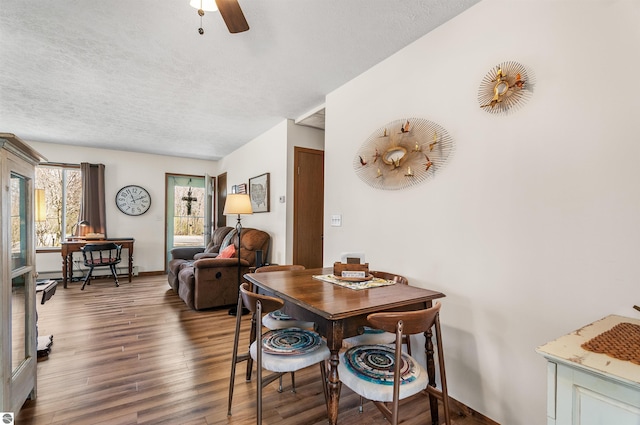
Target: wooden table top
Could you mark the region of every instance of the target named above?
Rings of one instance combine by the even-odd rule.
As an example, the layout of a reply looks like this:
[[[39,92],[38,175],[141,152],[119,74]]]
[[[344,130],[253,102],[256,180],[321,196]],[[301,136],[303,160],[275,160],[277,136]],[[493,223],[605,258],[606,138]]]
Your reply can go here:
[[[312,278],[315,275],[332,274],[333,268],[299,270],[297,271],[278,271],[266,273],[253,273],[243,276],[249,281],[272,294],[285,300],[296,304],[328,320],[340,320],[346,318],[380,311],[393,309],[420,302],[424,302],[445,297],[444,293],[407,285],[397,284],[366,289],[355,290]]]
[[[94,239],[80,238],[70,238],[60,243],[63,245],[79,245],[99,243],[122,242],[133,242],[135,238],[128,237],[130,238],[98,238]]]

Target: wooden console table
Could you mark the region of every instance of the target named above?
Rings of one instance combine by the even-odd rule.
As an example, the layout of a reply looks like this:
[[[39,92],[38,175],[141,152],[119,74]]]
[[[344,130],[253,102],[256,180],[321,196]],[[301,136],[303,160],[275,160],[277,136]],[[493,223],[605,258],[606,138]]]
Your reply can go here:
[[[72,258],[73,252],[79,252],[82,247],[87,244],[114,243],[120,245],[128,250],[128,281],[131,282],[133,274],[133,258],[134,238],[107,238],[97,240],[73,239],[62,242],[61,247],[62,263],[63,287],[67,288],[68,277],[71,280],[73,273],[73,263]]]

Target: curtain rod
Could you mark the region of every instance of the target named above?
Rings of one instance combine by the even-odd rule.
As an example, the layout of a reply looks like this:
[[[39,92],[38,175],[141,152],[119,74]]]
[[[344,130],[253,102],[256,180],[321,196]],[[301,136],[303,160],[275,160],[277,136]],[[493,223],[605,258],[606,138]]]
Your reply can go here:
[[[75,168],[80,168],[80,164],[61,163],[59,162],[42,162],[38,165],[43,166],[54,166],[58,167]]]

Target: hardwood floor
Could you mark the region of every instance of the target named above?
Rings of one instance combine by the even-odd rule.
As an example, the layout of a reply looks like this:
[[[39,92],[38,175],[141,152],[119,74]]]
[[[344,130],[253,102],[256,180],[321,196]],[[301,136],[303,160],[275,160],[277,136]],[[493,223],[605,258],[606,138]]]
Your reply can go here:
[[[53,343],[49,356],[38,361],[38,380],[37,399],[27,401],[16,417],[16,425],[66,424],[83,425],[177,424],[182,425],[255,424],[255,382],[246,383],[244,377],[245,365],[238,364],[232,416],[227,416],[228,385],[235,318],[227,314],[227,309],[196,312],[189,309],[169,287],[164,276],[136,277],[131,284],[122,278],[120,287],[115,287],[111,279],[95,279],[84,291],[80,291],[81,282],[70,283],[66,290],[60,284],[56,293],[45,305],[38,305],[40,335],[53,334]],[[277,382],[264,389],[263,424],[294,425],[326,424],[326,412],[318,368],[312,367],[296,374],[297,394],[290,391],[277,392]],[[344,424],[387,424],[386,420],[371,402],[366,402],[363,414],[358,413],[359,398],[343,385],[340,403],[339,423]],[[430,423],[427,398],[419,397],[401,407],[402,423],[408,425]],[[454,423],[458,425],[473,425],[486,422],[453,413]],[[245,316],[243,325],[249,327],[249,318]],[[288,376],[284,382],[290,385]]]

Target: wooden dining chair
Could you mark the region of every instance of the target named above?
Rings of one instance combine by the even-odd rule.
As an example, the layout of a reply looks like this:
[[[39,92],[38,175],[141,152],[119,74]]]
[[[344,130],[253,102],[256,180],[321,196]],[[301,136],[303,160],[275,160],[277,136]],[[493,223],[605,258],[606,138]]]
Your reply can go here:
[[[303,329],[313,330],[315,327],[315,322],[303,321],[299,320],[283,312],[281,309],[266,313],[262,319],[262,325],[268,329],[272,330],[296,327]],[[280,271],[296,271],[305,270],[305,266],[301,265],[270,265],[257,268],[253,273],[260,273]],[[251,368],[251,361],[248,362],[247,380],[250,380]],[[282,375],[279,379],[279,390],[282,391]],[[292,375],[292,380],[293,390],[295,393],[295,382],[294,375]]]
[[[84,290],[86,284],[88,285],[95,267],[109,267],[114,278],[116,287],[120,286],[119,285],[116,268],[116,265],[121,262],[121,252],[122,246],[114,243],[106,243],[102,244],[85,244],[81,249],[84,261],[84,265],[90,269],[84,280],[81,290]]]
[[[280,310],[275,310],[265,315],[262,320],[262,325],[271,330],[293,327],[312,330],[315,326],[314,322],[304,321],[299,320],[288,315]],[[269,265],[260,267],[255,270],[255,273],[259,273],[279,271],[296,271],[305,270],[305,266],[301,265]]]
[[[305,329],[293,328],[270,330],[263,334],[256,329],[256,323],[261,323],[262,315],[280,308],[284,305],[284,301],[279,298],[258,294],[250,291],[248,283],[243,283],[240,287],[237,307],[239,312],[243,306],[253,313],[251,330],[249,352],[242,354],[238,353],[242,315],[237,315],[232,358],[228,403],[228,415],[231,416],[231,410],[235,377],[236,363],[251,359],[256,363],[257,386],[256,419],[258,424],[262,424],[262,391],[265,386],[287,373],[291,373],[294,384],[294,372],[315,364],[319,364],[325,402],[328,393],[325,362],[330,357],[330,352],[324,340],[316,333]],[[263,377],[263,368],[273,373]]]
[[[377,329],[369,326],[364,326],[361,330],[361,334],[343,339],[343,348],[347,349],[357,345],[370,344],[388,344],[393,343],[395,337],[394,333],[387,332],[381,329]],[[370,274],[377,278],[379,278],[395,282],[397,284],[401,284],[408,285],[408,279],[403,276],[391,273],[380,271],[370,271]],[[407,353],[411,356],[411,341],[409,335],[403,335],[403,344],[406,344]]]
[[[371,399],[392,425],[398,425],[399,401],[425,390],[443,403],[445,423],[451,425],[441,332],[439,317],[441,303],[436,303],[432,308],[406,312],[385,312],[369,314],[367,319],[372,326],[390,332],[396,332],[395,345],[391,347],[387,345],[363,345],[353,347],[340,354],[338,369],[341,382],[363,398]],[[426,332],[432,328],[435,328],[441,389],[428,385],[428,373],[411,355],[402,352],[402,336]]]

